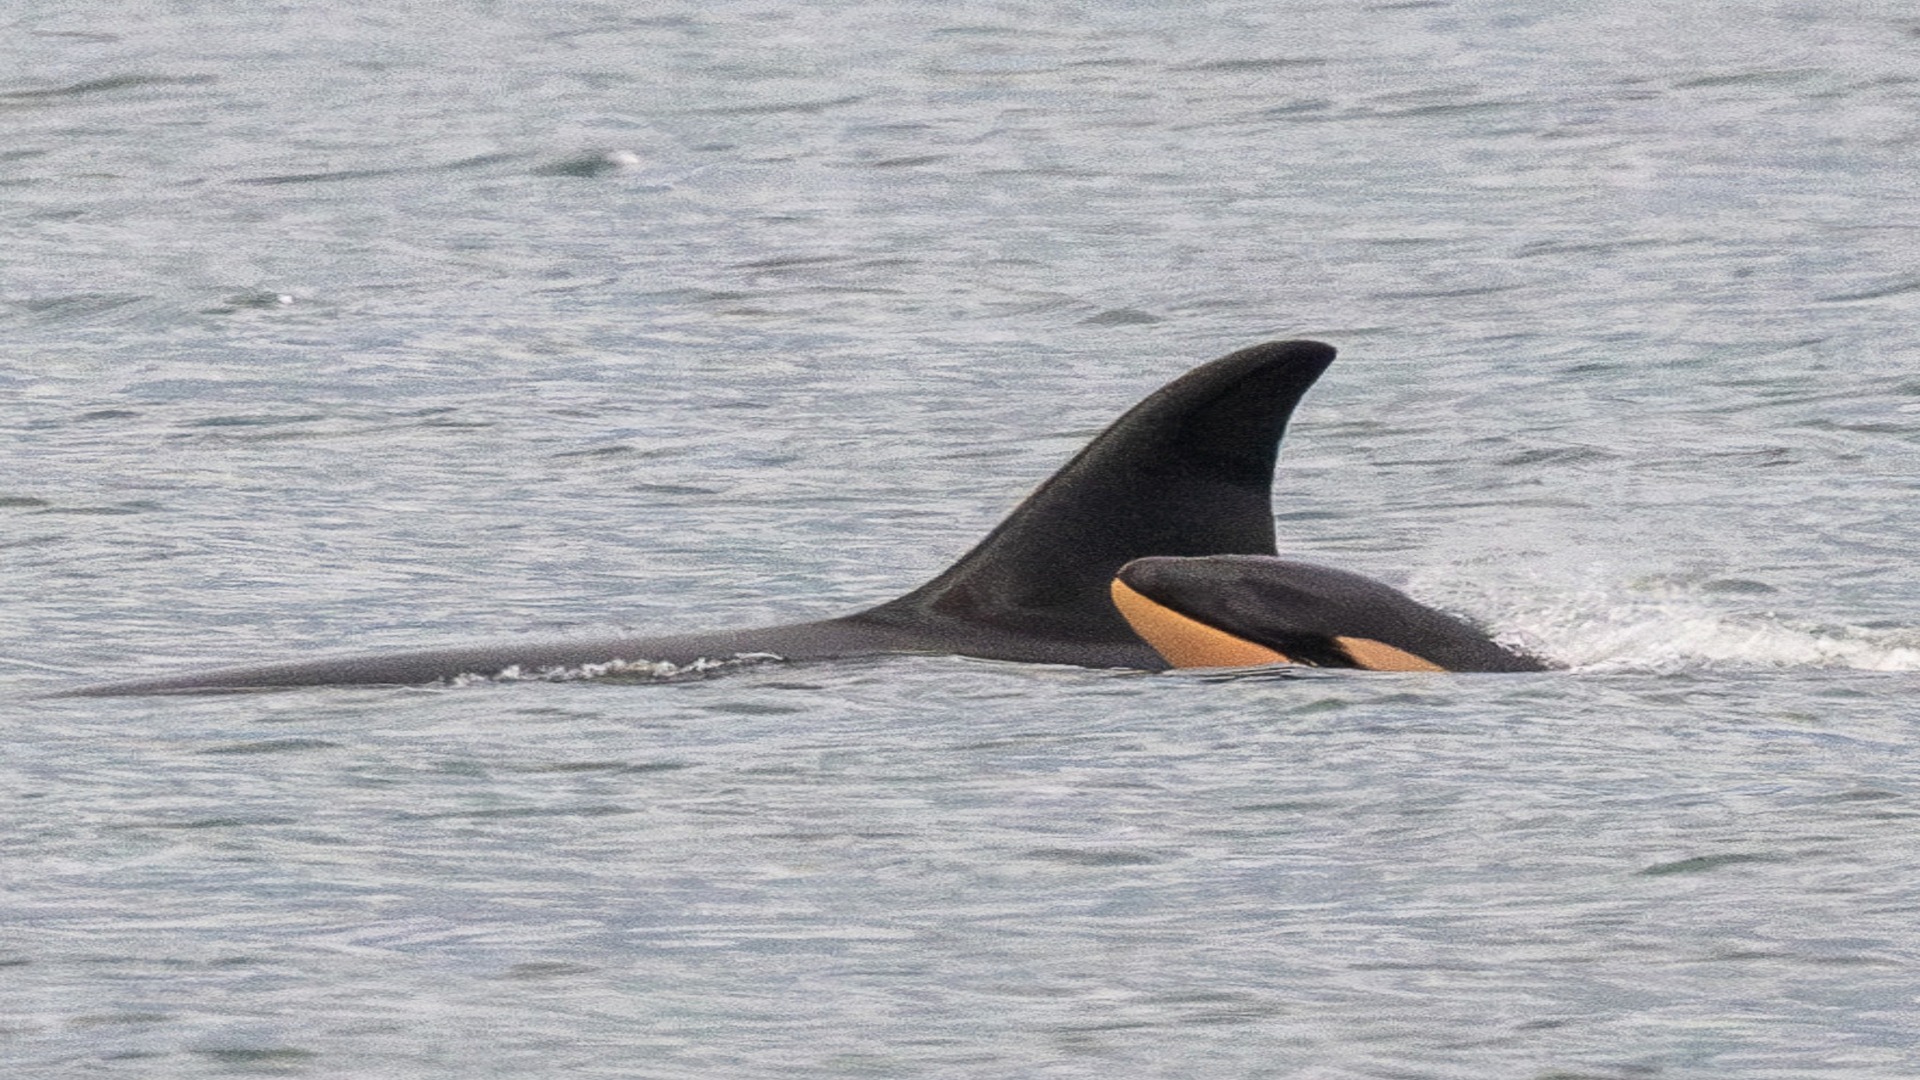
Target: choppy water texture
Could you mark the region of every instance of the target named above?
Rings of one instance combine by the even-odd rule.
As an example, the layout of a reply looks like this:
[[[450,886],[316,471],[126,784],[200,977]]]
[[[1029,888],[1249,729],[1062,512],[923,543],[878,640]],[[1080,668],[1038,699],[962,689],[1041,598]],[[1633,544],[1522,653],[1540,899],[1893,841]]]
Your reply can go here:
[[[13,15],[0,39],[0,559],[7,752],[0,766],[0,1062],[8,1076],[1231,1077],[1374,1078],[1902,1077],[1920,1072],[1920,769],[1912,705],[1920,663],[1920,348],[1920,16],[1894,2],[1669,4],[480,4],[180,5],[80,1]],[[538,683],[188,699],[33,701],[32,692],[203,662],[621,625],[660,630],[818,617],[898,593],[938,569],[1120,409],[1194,362],[1281,335],[1324,337],[1344,352],[1297,418],[1275,492],[1283,550],[1384,578],[1573,665],[1543,677],[1131,675],[929,658],[750,668],[674,683]]]

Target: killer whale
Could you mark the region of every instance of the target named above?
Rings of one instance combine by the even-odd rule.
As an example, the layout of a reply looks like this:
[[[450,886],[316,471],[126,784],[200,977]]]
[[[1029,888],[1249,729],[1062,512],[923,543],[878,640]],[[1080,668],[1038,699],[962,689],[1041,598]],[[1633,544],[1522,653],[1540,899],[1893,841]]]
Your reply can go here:
[[[1221,554],[1202,557],[1147,557],[1125,564],[1110,584],[1113,602],[1137,633],[1174,667],[1235,667],[1277,664],[1392,671],[1525,672],[1548,669],[1541,660],[1499,644],[1471,624],[1422,604],[1383,583],[1346,571],[1264,555]]]
[[[938,576],[896,599],[838,618],[741,630],[672,635],[498,642],[404,652],[338,655],[102,683],[64,691],[67,697],[256,690],[335,685],[425,685],[461,677],[642,662],[683,665],[755,653],[799,661],[897,653],[934,653],[1017,661],[1162,670],[1169,662],[1138,636],[1110,599],[1110,583],[1124,565],[1146,556],[1274,555],[1275,545],[1270,489],[1279,442],[1299,400],[1333,361],[1336,350],[1324,343],[1296,339],[1253,346],[1200,366],[1166,385],[1123,414],[1039,487],[980,542]]]

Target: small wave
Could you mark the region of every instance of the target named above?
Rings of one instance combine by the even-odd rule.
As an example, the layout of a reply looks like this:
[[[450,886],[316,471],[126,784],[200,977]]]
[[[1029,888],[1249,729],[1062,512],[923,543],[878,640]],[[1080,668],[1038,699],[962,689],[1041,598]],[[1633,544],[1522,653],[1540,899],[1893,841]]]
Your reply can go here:
[[[217,81],[213,75],[198,75],[180,76],[135,73],[113,76],[73,83],[58,87],[24,90],[0,91],[0,100],[25,102],[26,101],[78,97],[123,90],[171,86],[200,86],[209,85]]]
[[[1596,589],[1549,609],[1516,613],[1498,622],[1511,630],[1512,642],[1584,673],[1639,671],[1665,673],[1706,669],[1830,669],[1893,672],[1920,671],[1920,628],[1875,628],[1816,624],[1775,615],[1716,610],[1704,599],[1688,594],[1625,597]]]

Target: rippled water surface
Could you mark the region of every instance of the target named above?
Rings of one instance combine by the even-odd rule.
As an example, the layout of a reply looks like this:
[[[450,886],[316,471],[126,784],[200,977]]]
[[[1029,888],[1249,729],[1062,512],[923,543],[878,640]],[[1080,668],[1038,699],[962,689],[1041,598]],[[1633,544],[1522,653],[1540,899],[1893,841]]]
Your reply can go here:
[[[1920,683],[1920,261],[1920,18],[1901,4],[1216,4],[182,5],[95,0],[14,15],[0,41],[0,693],[9,734],[0,787],[0,1064],[9,1076],[1229,1077],[1372,1078],[1912,1077],[1920,1068],[1920,767],[1912,702]],[[1343,350],[1291,429],[1274,495],[1283,552],[1379,576],[1569,665],[1546,676],[1141,675],[934,658],[756,666],[677,683],[568,682],[168,699],[42,700],[36,692],[203,663],[623,626],[662,631],[823,617],[899,593],[941,568],[1115,414],[1191,364],[1272,337],[1321,337]]]

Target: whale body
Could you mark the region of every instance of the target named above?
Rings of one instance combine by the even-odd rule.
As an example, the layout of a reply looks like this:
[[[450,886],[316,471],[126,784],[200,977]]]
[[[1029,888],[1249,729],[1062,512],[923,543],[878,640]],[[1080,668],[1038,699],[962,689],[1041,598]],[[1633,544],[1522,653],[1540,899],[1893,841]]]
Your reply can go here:
[[[1146,398],[1098,435],[964,556],[923,586],[874,607],[838,618],[748,629],[672,635],[516,640],[413,651],[354,654],[208,669],[80,687],[65,694],[90,696],[254,690],[333,685],[420,685],[463,677],[647,663],[686,665],[759,654],[799,661],[900,653],[948,654],[999,660],[1160,670],[1170,662],[1136,633],[1111,599],[1111,583],[1124,565],[1151,556],[1275,555],[1271,486],[1278,445],[1298,402],[1336,356],[1326,343],[1295,340],[1253,346],[1196,368]]]
[[[1526,672],[1547,670],[1544,661],[1498,643],[1472,624],[1421,603],[1383,583],[1347,571],[1264,555],[1212,555],[1203,557],[1147,557],[1124,565],[1110,586],[1114,603],[1138,634],[1175,667],[1242,667],[1274,664],[1389,671]]]

